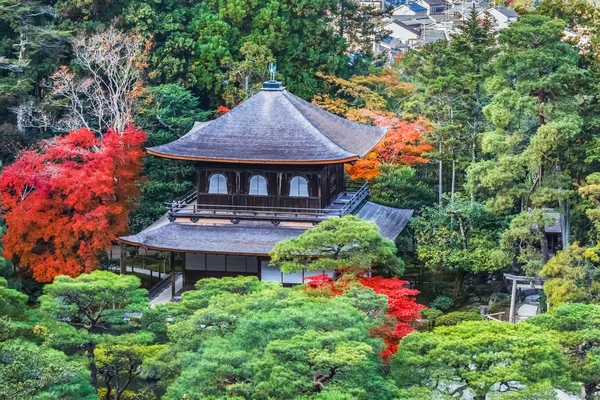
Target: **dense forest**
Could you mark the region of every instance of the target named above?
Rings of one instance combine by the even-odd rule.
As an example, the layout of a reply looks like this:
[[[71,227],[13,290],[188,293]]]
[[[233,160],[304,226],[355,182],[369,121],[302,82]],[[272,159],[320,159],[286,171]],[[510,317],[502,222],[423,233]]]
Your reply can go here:
[[[535,6],[518,4],[519,19],[498,32],[487,15],[473,9],[448,40],[441,40],[393,57],[374,51],[373,43],[387,36],[380,21],[390,14],[347,0],[123,0],[0,0],[0,183],[3,256],[0,265],[0,399],[309,399],[332,400],[369,399],[597,399],[600,395],[600,93],[600,11],[583,0],[544,0]],[[390,127],[385,137],[368,155],[345,169],[349,180],[370,183],[372,202],[415,211],[412,221],[395,243],[382,237],[376,227],[353,216],[325,221],[295,238],[278,243],[270,257],[284,271],[338,269],[335,280],[323,274],[292,288],[247,277],[201,280],[178,301],[149,308],[147,286],[136,276],[111,273],[105,253],[120,235],[141,230],[165,213],[164,203],[192,189],[193,164],[145,156],[144,148],[171,142],[187,133],[195,123],[217,118],[255,94],[269,77],[268,63],[277,64],[276,78],[291,92],[335,114],[363,124]],[[544,280],[539,315],[516,324],[486,320],[479,310],[506,312],[510,295],[504,272]],[[327,245],[345,248],[329,259]]]

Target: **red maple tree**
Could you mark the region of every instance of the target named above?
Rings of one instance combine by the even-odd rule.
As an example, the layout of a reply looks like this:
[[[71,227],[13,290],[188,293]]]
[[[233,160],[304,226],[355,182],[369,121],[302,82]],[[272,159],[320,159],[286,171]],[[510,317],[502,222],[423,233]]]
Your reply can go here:
[[[146,138],[144,132],[128,126],[122,134],[111,129],[100,138],[88,129],[83,128],[43,143],[42,149],[23,152],[15,163],[6,168],[0,177],[0,192],[7,229],[4,239],[4,255],[14,260],[19,267],[30,271],[38,282],[50,282],[58,275],[76,276],[90,271],[97,267],[99,253],[109,248],[117,235],[126,231],[128,215],[141,194],[137,184],[142,168],[142,159],[144,152],[141,147]]]
[[[374,328],[370,333],[375,337],[383,338],[386,347],[381,354],[383,358],[387,359],[397,351],[400,340],[414,330],[411,326],[411,322],[420,317],[418,312],[426,307],[416,303],[416,296],[420,291],[407,288],[409,282],[395,278],[372,277],[365,274],[357,279],[361,285],[371,288],[375,293],[387,296],[388,301],[387,318],[383,324]],[[326,295],[339,296],[351,287],[351,283],[344,279],[333,280],[326,273],[307,278],[309,290],[319,290]]]
[[[389,126],[390,128],[380,143],[367,155],[352,165],[347,165],[346,170],[352,179],[371,180],[379,175],[379,164],[384,163],[398,164],[402,165],[413,166],[420,163],[425,163],[429,160],[423,156],[424,153],[432,150],[432,146],[423,140],[423,134],[431,130],[432,126],[428,120],[421,118],[413,122],[401,121],[394,117],[384,115],[371,111],[365,110],[361,110],[364,115],[370,118],[373,123],[377,126]]]

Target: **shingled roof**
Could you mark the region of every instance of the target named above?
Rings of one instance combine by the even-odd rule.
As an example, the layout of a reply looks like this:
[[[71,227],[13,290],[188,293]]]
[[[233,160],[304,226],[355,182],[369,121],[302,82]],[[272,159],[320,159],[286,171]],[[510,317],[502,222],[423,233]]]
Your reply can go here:
[[[248,221],[235,224],[209,224],[170,222],[164,217],[143,231],[137,234],[119,238],[124,242],[151,249],[167,251],[225,254],[236,254],[266,256],[279,241],[298,236],[309,228],[297,227],[274,226],[269,222]],[[383,206],[368,201],[357,214],[362,219],[375,222],[379,227],[382,235],[392,240],[396,238],[407,224],[414,210],[397,209]]]
[[[196,124],[189,133],[175,141],[164,145],[148,148],[148,153],[158,156],[169,158],[203,161],[252,163],[289,164],[316,164],[348,162],[356,160],[369,152],[384,136],[387,128],[369,126],[353,122],[332,114],[288,92],[279,85],[275,88],[265,88],[227,113],[212,121]]]

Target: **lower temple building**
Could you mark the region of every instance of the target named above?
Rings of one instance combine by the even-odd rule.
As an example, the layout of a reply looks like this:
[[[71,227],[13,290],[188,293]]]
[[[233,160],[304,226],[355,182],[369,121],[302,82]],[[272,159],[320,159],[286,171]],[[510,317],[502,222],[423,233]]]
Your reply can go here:
[[[372,150],[386,133],[387,129],[355,123],[329,113],[289,93],[278,81],[266,81],[261,91],[217,119],[208,122],[196,123],[189,133],[174,142],[147,149],[148,153],[159,157],[195,161],[198,176],[194,190],[169,204],[166,215],[141,232],[120,238],[122,243],[172,253],[184,253],[183,288],[190,288],[200,278],[248,275],[262,280],[293,284],[303,283],[305,277],[329,271],[317,271],[283,274],[278,267],[269,265],[269,253],[279,241],[297,236],[325,219],[353,214],[376,223],[384,236],[394,240],[408,223],[413,211],[386,207],[369,202],[369,185],[349,186],[344,178],[344,164],[354,162]]]

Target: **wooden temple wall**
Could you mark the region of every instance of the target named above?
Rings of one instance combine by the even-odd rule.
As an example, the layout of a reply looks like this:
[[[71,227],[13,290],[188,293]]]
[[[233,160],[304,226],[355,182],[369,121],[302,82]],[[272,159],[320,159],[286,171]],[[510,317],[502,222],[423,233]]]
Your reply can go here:
[[[315,209],[327,207],[336,196],[344,190],[344,164],[316,165],[288,165],[284,166],[255,164],[221,164],[198,163],[197,172],[197,184],[198,204],[207,204],[258,207],[311,208]],[[304,177],[308,182],[308,197],[295,197],[289,196],[291,179],[296,176]],[[228,194],[222,194],[208,193],[211,175],[219,173],[226,177]],[[268,195],[249,195],[250,178],[255,175],[260,175],[266,178]]]

